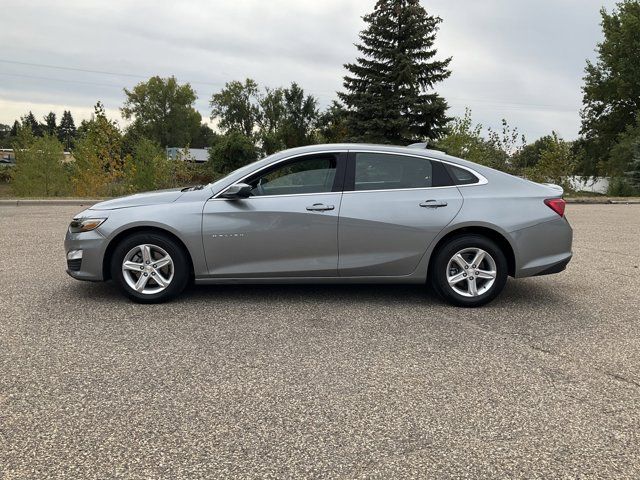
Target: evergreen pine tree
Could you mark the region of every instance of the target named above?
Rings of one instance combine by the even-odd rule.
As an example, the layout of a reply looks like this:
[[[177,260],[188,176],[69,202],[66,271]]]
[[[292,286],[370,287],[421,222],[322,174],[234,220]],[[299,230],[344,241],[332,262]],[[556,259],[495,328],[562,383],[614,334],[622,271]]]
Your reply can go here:
[[[76,129],[74,121],[70,111],[65,110],[62,117],[58,131],[58,137],[60,141],[64,146],[65,150],[70,150],[73,146],[76,134]]]
[[[9,136],[11,129],[12,128],[8,125],[7,125],[0,123],[0,140],[2,140],[2,141]]]
[[[44,117],[45,125],[45,133],[46,133],[51,136],[56,136],[57,132],[56,114],[54,112],[50,112]]]
[[[15,138],[16,137],[17,137],[20,127],[20,122],[19,124],[18,120],[15,120],[10,132],[10,136]]]
[[[27,115],[22,118],[22,125],[25,127],[29,127],[34,135],[35,136],[42,136],[43,134],[42,127],[36,119],[34,114],[30,110]]]
[[[448,68],[451,59],[435,60],[437,50],[433,47],[441,18],[428,15],[418,0],[378,0],[372,13],[363,17],[368,26],[360,33],[361,43],[355,45],[362,54],[355,63],[344,65],[349,73],[344,79],[345,92],[338,95],[348,110],[347,123],[351,138],[358,141],[403,144],[426,139],[436,139],[441,135],[448,120],[446,113],[448,107],[446,101],[432,90],[434,85],[446,79],[451,73]]]

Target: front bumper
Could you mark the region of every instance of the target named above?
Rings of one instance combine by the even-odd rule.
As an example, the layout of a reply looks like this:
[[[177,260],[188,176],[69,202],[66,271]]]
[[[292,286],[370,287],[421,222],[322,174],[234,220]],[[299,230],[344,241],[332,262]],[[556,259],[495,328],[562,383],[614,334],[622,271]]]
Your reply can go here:
[[[67,267],[66,272],[72,277],[79,280],[96,281],[103,281],[103,263],[104,253],[106,249],[106,239],[96,230],[88,232],[76,233],[72,233],[68,230],[64,241],[65,253],[67,257]]]

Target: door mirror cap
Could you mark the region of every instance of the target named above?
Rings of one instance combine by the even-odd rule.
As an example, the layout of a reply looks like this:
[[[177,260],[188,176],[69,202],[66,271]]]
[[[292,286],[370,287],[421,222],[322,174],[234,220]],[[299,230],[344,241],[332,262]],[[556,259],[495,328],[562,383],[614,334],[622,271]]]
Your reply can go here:
[[[221,198],[230,199],[239,199],[248,198],[251,194],[252,187],[250,185],[243,183],[236,183],[227,188],[220,196]]]

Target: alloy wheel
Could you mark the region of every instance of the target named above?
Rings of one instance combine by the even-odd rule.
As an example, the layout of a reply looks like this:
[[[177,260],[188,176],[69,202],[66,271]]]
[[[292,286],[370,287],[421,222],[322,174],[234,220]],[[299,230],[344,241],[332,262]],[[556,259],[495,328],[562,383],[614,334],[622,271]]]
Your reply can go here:
[[[126,282],[133,290],[146,295],[150,295],[160,293],[168,287],[173,279],[175,270],[173,261],[170,255],[161,247],[151,244],[143,244],[134,247],[125,255],[122,264],[122,270],[123,276]]]
[[[497,268],[496,263],[492,256],[486,251],[479,248],[466,248],[459,251],[449,260],[446,270],[446,275],[447,281],[452,290],[458,294],[465,297],[477,297],[482,295],[489,291],[496,281],[497,273]]]

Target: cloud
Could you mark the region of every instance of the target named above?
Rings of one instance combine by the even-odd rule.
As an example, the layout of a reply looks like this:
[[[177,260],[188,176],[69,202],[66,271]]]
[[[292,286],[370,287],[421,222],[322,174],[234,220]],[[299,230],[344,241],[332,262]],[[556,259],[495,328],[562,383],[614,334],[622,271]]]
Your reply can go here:
[[[327,105],[342,86],[343,64],[354,60],[357,53],[353,44],[363,26],[361,16],[373,8],[372,0],[273,0],[158,2],[148,0],[129,2],[122,0],[92,2],[65,0],[58,2],[6,2],[3,6],[3,44],[12,46],[0,53],[0,123],[10,123],[31,108],[39,117],[55,106],[55,110],[71,109],[77,117],[89,116],[96,100],[101,99],[117,119],[124,96],[122,90],[151,75],[174,75],[181,81],[191,81],[199,96],[197,107],[205,119],[209,116],[208,98],[227,81],[252,77],[262,85],[279,86],[295,81],[319,98],[321,105]],[[596,42],[600,39],[599,12],[602,0],[541,0],[530,2],[508,0],[462,1],[433,0],[422,2],[429,12],[444,18],[436,45],[441,57],[452,56],[453,76],[437,88],[448,100],[454,114],[461,114],[466,106],[472,107],[475,119],[487,126],[498,126],[503,117],[532,139],[555,129],[568,139],[578,135],[581,79],[586,58],[592,58]],[[1,59],[90,70],[100,73],[5,63]],[[605,0],[610,9],[614,0]]]

